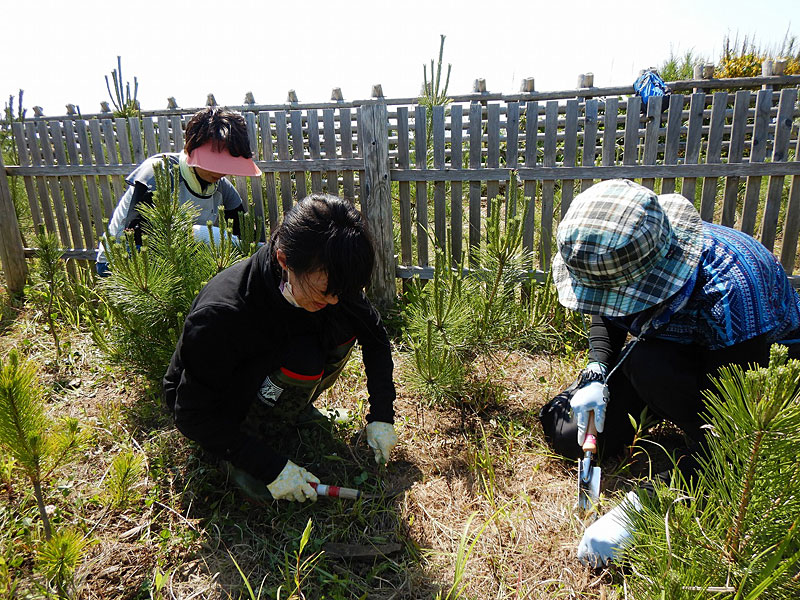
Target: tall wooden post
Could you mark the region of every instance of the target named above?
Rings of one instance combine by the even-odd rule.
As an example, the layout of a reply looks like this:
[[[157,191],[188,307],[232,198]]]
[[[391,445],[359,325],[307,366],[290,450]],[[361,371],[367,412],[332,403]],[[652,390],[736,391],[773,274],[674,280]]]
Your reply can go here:
[[[388,159],[388,113],[385,101],[382,98],[365,102],[361,107],[360,125],[363,129],[363,146],[365,169],[365,186],[364,203],[362,207],[375,243],[376,261],[370,292],[371,297],[380,310],[388,309],[396,299],[396,279],[394,249],[393,222]]]
[[[3,161],[0,154],[0,257],[5,275],[9,292],[16,293],[23,291],[27,274],[23,245],[9,184]]]

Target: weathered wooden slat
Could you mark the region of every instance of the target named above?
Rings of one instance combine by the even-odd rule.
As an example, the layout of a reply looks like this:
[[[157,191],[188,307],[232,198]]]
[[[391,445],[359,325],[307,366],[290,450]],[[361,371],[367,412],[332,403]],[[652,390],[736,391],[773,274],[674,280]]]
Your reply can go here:
[[[541,231],[540,265],[543,271],[549,269],[551,259],[554,222],[554,180],[544,180],[542,186]],[[547,102],[545,110],[545,130],[543,163],[544,167],[555,167],[556,161],[556,138],[558,123],[558,101],[552,100]],[[524,178],[520,169],[520,177]]]
[[[569,99],[566,104],[566,113],[564,130],[563,163],[563,167],[574,167],[576,163],[577,149],[578,105],[577,99]],[[561,186],[561,216],[563,217],[568,210],[574,196],[574,180],[563,180]]]
[[[794,107],[797,97],[797,88],[786,88],[780,91],[778,114],[775,123],[773,142],[772,163],[786,162],[790,144]],[[774,248],[785,176],[777,175],[769,178],[767,195],[762,218],[760,240],[763,245],[772,252]]]
[[[290,111],[292,154],[293,160],[304,160],[305,156],[304,151],[304,144],[302,126],[302,112],[298,110]],[[295,187],[298,200],[306,197],[307,191],[305,177],[305,172],[301,170],[294,171]]]
[[[47,231],[59,235],[53,208],[50,198],[45,177],[38,176],[33,179]],[[25,136],[32,167],[38,167],[42,165],[42,157],[37,138],[36,128],[33,122],[27,122],[24,124],[25,132]],[[7,170],[10,174],[14,174],[13,171]]]
[[[735,95],[732,123],[727,160],[729,164],[742,162],[745,139],[745,132],[747,125],[747,116],[751,95],[748,90],[738,90]],[[740,178],[736,176],[728,176],[725,181],[725,186],[721,224],[730,227],[734,227],[737,219],[738,190]]]
[[[66,209],[66,215],[72,239],[72,243],[75,247],[79,247],[84,242],[81,229],[81,224],[78,215],[75,198],[75,194],[73,190],[71,177],[59,177],[57,180],[62,192],[63,203]],[[60,121],[50,121],[49,136],[52,141],[52,146],[56,164],[63,165],[67,165],[64,136],[62,125]]]
[[[462,264],[463,240],[463,206],[462,185],[461,181],[453,181],[451,185],[451,247],[453,264]],[[450,109],[451,135],[450,141],[451,145],[451,168],[460,170],[463,166],[462,127],[462,105],[453,105]]]
[[[526,168],[534,168],[537,162],[538,140],[538,102],[527,102],[525,112],[525,139],[524,164]],[[531,180],[525,180],[523,190],[526,206],[525,220],[523,224],[523,247],[527,250],[533,252],[535,245],[535,227],[536,215],[535,204],[537,183]]]
[[[629,165],[583,167],[539,167],[533,170],[523,167],[518,168],[521,179],[554,180],[587,178],[604,179],[614,176],[644,178],[649,177],[702,177],[794,175],[798,168],[791,163],[741,163],[728,163],[688,165]],[[397,181],[502,181],[507,179],[512,170],[504,167],[493,169],[484,168],[455,170],[448,167],[442,170],[414,168],[406,171],[394,168],[391,172]],[[129,173],[130,165],[105,166],[56,167],[29,167],[7,166],[8,175],[36,176],[103,175],[115,174],[122,175]],[[327,170],[331,165],[340,168],[351,168],[359,163],[359,159],[329,161],[322,159],[318,161],[276,161],[272,163],[256,162],[264,172],[283,172],[295,169],[298,162],[309,170]]]
[[[91,204],[91,208],[95,231],[98,240],[103,237],[106,227],[105,219],[110,219],[110,214],[105,216],[100,201],[98,180],[92,175],[87,175],[86,180],[87,188]],[[92,167],[92,153],[90,147],[86,120],[81,120],[77,122],[77,134],[83,166],[81,168]]]
[[[361,129],[362,147],[371,149],[364,157],[365,165],[364,194],[361,207],[366,216],[376,249],[375,260],[369,294],[379,309],[384,310],[392,306],[396,299],[396,266],[394,252],[393,216],[390,183],[388,173],[389,160],[388,153],[388,123],[387,108],[385,103],[378,101],[365,104],[361,110]]]
[[[43,223],[43,219],[37,199],[33,178],[29,176],[24,176],[23,181],[35,229],[38,232]],[[12,122],[12,131],[17,149],[20,165],[24,166],[28,166],[30,162],[29,154],[23,126],[21,122]],[[46,228],[50,231],[52,231],[51,225],[47,223]]]
[[[446,246],[446,183],[438,180],[434,185],[434,237],[436,245],[443,250]],[[444,106],[433,106],[432,111],[433,164],[434,169],[445,169],[445,137]]]
[[[594,166],[595,160],[597,140],[598,120],[598,101],[595,99],[590,99],[585,102],[584,113],[584,132],[582,154],[582,166]],[[589,188],[593,183],[593,179],[582,179],[580,185],[580,191],[582,192]]]
[[[95,163],[99,167],[106,166],[106,161],[103,148],[103,137],[100,128],[100,122],[94,119],[88,122],[91,136],[91,142]],[[118,198],[112,199],[112,194],[108,179],[105,175],[98,176],[102,196],[104,212],[106,219],[110,220]]]
[[[129,140],[127,124],[127,120],[123,118],[116,118],[114,123],[121,162],[123,164],[132,164],[133,162],[131,150],[131,146]]]
[[[309,154],[312,159],[321,159],[321,149],[319,131],[319,123],[317,109],[310,109],[307,113],[307,124],[308,136]],[[322,177],[320,171],[311,171],[311,184],[313,192],[322,193]]]
[[[154,122],[153,118],[143,118],[145,144],[146,146],[146,154],[149,156],[159,153],[160,151],[156,141]]]
[[[132,169],[131,164],[121,165],[103,165],[70,167],[52,166],[22,167],[11,166],[7,167],[8,172],[16,175],[39,176],[100,175],[128,175]],[[327,170],[333,168],[338,170],[347,169],[355,170],[363,167],[363,160],[359,158],[352,158],[346,159],[340,158],[331,160],[324,158],[319,159],[309,159],[298,161],[293,160],[255,161],[262,171],[275,173],[293,171],[299,167],[307,171],[318,170]]]
[[[647,106],[647,120],[645,128],[645,134],[642,161],[642,165],[651,165],[656,163],[659,145],[659,140],[661,128],[662,104],[663,96],[654,96],[649,99]],[[655,188],[655,178],[643,178],[642,185],[652,190]]]
[[[478,250],[480,246],[481,226],[481,185],[479,177],[469,182],[469,260],[470,264],[476,264]],[[469,114],[469,164],[470,170],[480,170],[482,150],[482,107],[478,102],[470,103]]]
[[[133,154],[133,160],[135,164],[140,164],[145,160],[146,156],[144,150],[142,139],[142,133],[139,119],[134,117],[128,118],[128,128],[129,128]]]
[[[415,185],[416,199],[417,245],[418,264],[425,266],[429,265],[428,246],[428,210],[427,187],[425,181],[417,181]],[[414,136],[415,156],[415,165],[417,169],[427,169],[427,115],[425,106],[416,106],[415,111],[415,132]]]
[[[623,165],[634,165],[638,162],[639,142],[639,127],[641,119],[641,98],[636,96],[628,98],[626,107],[625,122],[623,154]]]
[[[180,115],[175,115],[170,118],[171,127],[171,131],[173,142],[172,150],[175,152],[179,152],[183,150],[184,146],[184,140],[182,124],[182,120]]]
[[[434,267],[430,266],[425,267],[415,266],[410,266],[398,265],[396,269],[396,274],[398,278],[418,278],[422,280],[429,280],[434,278]],[[534,278],[539,283],[544,283],[547,278],[547,273],[537,269],[528,269],[526,275]],[[465,275],[477,272],[469,268],[463,267],[463,271]]]
[[[45,180],[50,193],[50,198],[55,215],[61,241],[64,246],[71,246],[70,233],[66,218],[65,207],[65,203],[60,189],[58,177],[48,176]],[[33,154],[40,154],[45,165],[55,165],[53,152],[46,121],[41,120],[37,122],[38,146],[39,151]],[[32,143],[36,138],[31,139]]]
[[[168,117],[164,116],[160,116],[157,121],[158,125],[158,134],[159,152],[169,152],[173,151],[172,143],[171,142],[169,128],[170,130]]]
[[[110,118],[101,120],[104,141],[108,163],[112,165],[119,165],[118,146],[114,129],[114,125]],[[124,192],[124,186],[121,176],[113,175],[111,179],[114,194],[117,200],[121,197]]]
[[[264,206],[261,177],[248,177],[250,184],[253,202],[249,210],[253,210],[257,226],[257,238],[261,241],[266,241],[265,230],[265,223]],[[256,122],[256,114],[247,111],[244,115],[248,131],[248,138],[251,152],[254,159],[258,159],[259,153],[258,133]]]
[[[288,161],[290,157],[289,153],[287,123],[287,113],[282,111],[275,111],[277,154],[279,161]],[[293,205],[291,178],[290,173],[280,173],[280,185],[282,205],[284,215]]]
[[[783,241],[781,249],[781,263],[788,274],[793,274],[795,265],[798,248],[798,239],[800,236],[800,173],[793,176],[790,188],[785,219]],[[797,139],[794,158],[795,162],[800,161],[800,134]]]
[[[487,167],[492,168],[499,168],[500,144],[499,105],[496,103],[490,103],[487,107],[487,132],[488,136],[487,145]],[[495,197],[499,195],[499,181],[488,180],[486,184],[487,192],[487,217],[491,212],[492,202]]]
[[[773,91],[769,89],[762,89],[757,93],[755,119],[750,151],[750,164],[763,162],[766,156]],[[761,175],[747,177],[745,197],[740,230],[753,236],[755,229],[758,207],[760,201]]]
[[[278,206],[277,193],[274,173],[261,168],[264,182],[267,199],[267,206],[270,234],[278,224]],[[270,114],[266,110],[258,114],[259,125],[261,137],[261,157],[264,162],[271,162],[273,158],[272,131],[270,125]]]
[[[698,92],[691,95],[689,114],[688,127],[686,138],[685,164],[698,164],[702,142],[702,133],[704,109],[705,101],[706,97],[704,93]],[[694,204],[695,201],[696,177],[685,177],[682,183],[681,194]]]
[[[412,221],[411,208],[410,185],[408,181],[399,182],[400,239],[401,247],[401,264],[408,265],[413,264],[412,239]],[[410,168],[409,151],[409,134],[408,107],[398,107],[397,114],[398,147],[397,162],[399,169],[406,170]]]
[[[616,147],[619,98],[609,98],[605,101],[603,125],[604,124],[602,148],[602,155],[601,164],[604,166],[613,166],[616,162]]]
[[[728,99],[728,92],[715,92],[713,96],[708,138],[706,148],[706,163],[719,163],[721,159],[721,153],[725,115]],[[704,221],[713,222],[714,220],[718,178],[708,177],[703,180],[700,209],[700,216]]]
[[[87,248],[94,248],[95,244],[92,227],[92,221],[88,202],[83,180],[80,176],[73,176],[71,179],[75,190],[77,201],[77,206],[84,236],[84,240]],[[74,122],[70,120],[64,120],[63,125],[64,140],[67,152],[68,161],[70,166],[75,166],[80,164],[77,142],[75,135]]]
[[[229,179],[236,189],[242,201],[244,209],[249,212],[250,208],[248,182],[248,178],[241,176],[228,176],[227,179]]]
[[[719,177],[731,175],[745,176],[750,175],[766,176],[775,175],[790,176],[800,172],[800,165],[795,165],[793,161],[780,163],[732,164],[727,163],[687,165],[621,165],[606,167],[601,166],[589,167],[553,167],[543,166],[532,168],[522,167],[518,168],[518,174],[521,180],[535,180],[552,181],[589,178],[598,179],[624,178],[699,177]],[[502,180],[508,177],[512,170],[505,168],[493,169],[480,168],[462,170],[446,169],[442,170],[430,169],[391,170],[392,181],[477,181]],[[543,158],[549,159],[546,153]],[[547,139],[545,131],[545,144]]]
[[[325,158],[328,160],[333,160],[337,158],[335,125],[335,117],[333,109],[328,108],[323,110],[323,129]],[[339,196],[338,175],[336,170],[328,170],[326,173],[326,182],[327,192],[332,195]]]
[[[514,168],[518,165],[519,147],[519,117],[520,111],[518,102],[512,102],[507,105],[505,129],[506,133],[506,146],[505,163],[508,168]]]
[[[669,104],[668,108],[664,154],[664,165],[677,165],[681,132],[682,120],[682,109],[684,101],[684,96],[680,94],[671,94],[669,100]],[[662,180],[661,193],[666,194],[675,192],[675,177],[669,177]]]
[[[352,127],[351,112],[349,108],[343,108],[339,110],[341,153],[343,159],[349,159],[353,157],[353,150]],[[355,202],[355,194],[353,170],[349,169],[339,169],[343,171],[342,177],[343,196],[351,202]]]
[[[24,290],[27,274],[27,268],[24,253],[23,242],[12,196],[3,160],[0,153],[0,255],[7,289],[13,293],[18,293]]]

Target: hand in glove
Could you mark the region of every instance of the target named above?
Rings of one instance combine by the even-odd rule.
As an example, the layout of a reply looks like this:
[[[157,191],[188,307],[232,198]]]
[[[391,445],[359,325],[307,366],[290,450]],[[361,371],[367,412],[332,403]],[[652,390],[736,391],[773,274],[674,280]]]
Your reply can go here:
[[[303,468],[290,461],[286,461],[288,462],[276,479],[271,483],[266,486],[274,499],[285,499],[291,501],[305,502],[306,498],[316,502],[317,496],[315,489],[310,486],[308,482],[321,483],[318,478]]]
[[[195,240],[211,246],[212,239],[215,245],[219,245],[221,242],[221,235],[219,227],[213,226],[211,227],[211,231],[209,234],[209,229],[207,225],[193,225],[193,236]],[[231,235],[231,241],[235,246],[239,246],[239,240],[237,236]]]
[[[375,460],[379,464],[387,462],[392,450],[397,443],[398,439],[393,425],[388,423],[376,421],[366,425],[367,441],[368,445],[374,450]]]
[[[604,422],[606,411],[606,405],[608,401],[608,388],[602,381],[595,380],[585,384],[573,394],[570,403],[577,426],[577,443],[581,447],[585,440],[590,413],[594,410],[594,421],[597,432],[602,432],[604,428]],[[605,374],[605,367],[597,362],[592,362],[586,367],[581,375],[581,379],[595,378],[602,379]]]
[[[631,537],[631,533],[628,529],[629,524],[624,515],[632,509],[638,512],[643,508],[635,491],[629,491],[621,503],[591,525],[586,529],[577,550],[578,559],[583,563],[594,568],[604,566],[616,557],[618,552],[628,543]]]

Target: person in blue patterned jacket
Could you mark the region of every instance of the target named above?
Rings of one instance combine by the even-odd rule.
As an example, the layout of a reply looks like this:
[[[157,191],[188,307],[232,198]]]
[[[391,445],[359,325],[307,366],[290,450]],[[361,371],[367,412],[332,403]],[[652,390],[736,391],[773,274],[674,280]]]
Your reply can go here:
[[[586,433],[589,413],[593,411],[600,453],[613,454],[632,442],[635,431],[628,415],[638,418],[645,407],[649,415],[675,423],[691,441],[681,468],[687,474],[697,467],[693,457],[702,447],[705,437],[703,392],[712,388],[711,379],[723,365],[766,365],[772,343],[800,338],[800,299],[779,262],[763,245],[747,234],[719,225],[703,222],[693,205],[680,194],[658,194],[627,179],[600,182],[576,197],[557,230],[558,251],[553,261],[553,275],[561,305],[592,316],[589,333],[590,361],[575,383],[544,406],[540,414],[546,437],[557,452],[568,458],[579,458]],[[582,542],[584,557],[592,554],[603,563],[609,557]],[[791,357],[800,347],[789,347]]]

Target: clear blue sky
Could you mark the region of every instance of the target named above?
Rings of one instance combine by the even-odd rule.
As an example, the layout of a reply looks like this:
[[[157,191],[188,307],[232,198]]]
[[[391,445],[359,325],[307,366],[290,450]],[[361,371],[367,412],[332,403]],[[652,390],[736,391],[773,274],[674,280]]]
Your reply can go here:
[[[368,98],[373,83],[382,83],[385,96],[406,97],[418,94],[422,81],[422,66],[438,53],[439,34],[446,34],[445,61],[453,64],[449,93],[470,93],[475,78],[485,77],[489,91],[516,93],[523,78],[534,76],[537,90],[573,89],[579,73],[594,72],[597,87],[631,83],[640,69],[661,64],[673,50],[677,55],[689,50],[713,60],[718,57],[725,34],[754,36],[763,46],[781,43],[787,31],[800,35],[800,0],[735,0],[607,1],[406,0],[394,3],[381,0],[276,2],[247,0],[154,1],[43,0],[33,3],[6,0],[0,9],[3,26],[0,93],[5,99],[22,87],[26,106],[41,105],[48,115],[64,114],[66,103],[78,104],[83,113],[98,112],[100,101],[108,99],[103,76],[116,67],[116,55],[122,55],[124,79],[139,78],[139,100],[144,109],[166,108],[166,98],[173,95],[183,107],[203,106],[210,91],[220,104],[242,104],[246,91],[252,91],[258,103],[284,102],[289,88],[295,89],[301,101],[328,101],[332,87],[342,87],[345,99]]]

